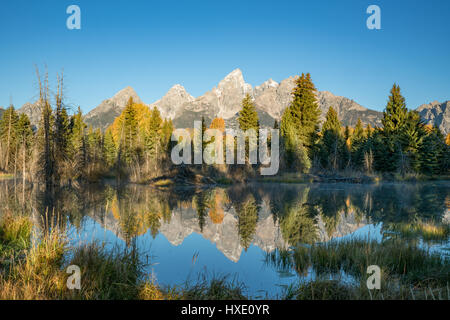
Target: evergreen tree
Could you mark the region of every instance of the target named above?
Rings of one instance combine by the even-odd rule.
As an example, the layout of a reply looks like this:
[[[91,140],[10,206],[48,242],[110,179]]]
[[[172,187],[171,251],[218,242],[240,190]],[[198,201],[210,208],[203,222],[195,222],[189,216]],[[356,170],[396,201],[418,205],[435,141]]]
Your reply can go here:
[[[250,129],[253,129],[257,140],[259,136],[259,117],[256,111],[256,109],[253,103],[251,96],[247,93],[245,97],[242,102],[242,109],[240,110],[238,119],[239,127],[242,131],[246,131]],[[250,152],[256,149],[258,145],[258,142],[254,143],[248,136],[246,139],[246,162],[247,162]]]
[[[363,165],[365,148],[364,147],[365,141],[366,143],[366,138],[363,126],[361,121],[358,117],[358,120],[350,140],[352,159],[353,162],[356,168],[361,168]]]
[[[336,112],[333,107],[330,107],[326,115],[326,119],[322,127],[322,138],[320,142],[320,149],[319,153],[322,166],[326,168],[330,168],[336,170],[340,167],[342,158],[343,150],[345,146],[345,142],[341,133],[341,125]]]
[[[353,145],[353,142],[361,141],[365,138],[364,134],[365,135],[364,129],[361,121],[359,117],[358,120],[354,130],[351,139]],[[368,126],[370,126],[369,124]]]
[[[156,159],[160,151],[162,139],[161,134],[162,126],[163,122],[158,109],[154,107],[151,113],[148,125],[147,131],[146,144],[147,150],[149,154],[152,159]]]
[[[374,129],[372,128],[370,124],[367,124],[365,131],[365,133],[368,139],[369,138],[370,138]]]
[[[403,170],[411,170],[415,172],[419,172],[420,168],[420,158],[419,151],[424,137],[426,133],[425,131],[424,124],[421,119],[419,113],[415,111],[409,111],[405,120],[405,122],[401,129],[399,138],[402,149],[402,153],[401,162]]]
[[[164,119],[162,126],[162,130],[161,141],[162,149],[165,153],[166,152],[170,151],[171,137],[172,133],[174,130],[173,123],[171,119]]]
[[[375,151],[376,166],[381,171],[387,171],[391,172],[397,170],[400,164],[403,169],[404,156],[400,139],[401,132],[405,124],[408,114],[404,97],[401,94],[399,85],[394,84],[390,92],[390,94],[386,108],[383,114],[382,125],[383,123],[383,131],[380,137],[381,141],[377,141]]]
[[[12,160],[15,156],[17,140],[17,126],[19,119],[19,117],[16,112],[13,105],[12,105],[3,112],[0,122],[0,151],[2,152],[2,156],[0,164],[0,169],[8,171],[11,169]]]
[[[62,94],[58,93],[56,99],[56,109],[54,135],[55,166],[55,181],[57,184],[63,176],[68,173],[66,169],[68,161],[70,157],[70,121],[65,107],[63,106],[62,101],[61,95]]]
[[[400,91],[400,87],[398,85],[394,84],[391,90],[387,106],[383,113],[383,117],[382,122],[384,130],[387,135],[396,134],[404,124],[407,117],[407,110],[405,100]]]
[[[71,119],[71,134],[70,139],[71,151],[70,158],[72,161],[72,176],[75,180],[81,177],[83,173],[87,163],[88,150],[86,148],[85,133],[86,125],[83,120],[82,116],[82,112],[79,106],[78,111]]]
[[[420,157],[421,168],[420,166],[421,172],[430,175],[439,173],[439,158],[441,155],[441,149],[439,148],[439,144],[440,140],[439,137],[433,129],[428,135],[424,137],[423,142],[420,148]]]
[[[31,126],[30,121],[27,115],[22,112],[19,117],[17,128],[17,134],[18,142],[20,146],[22,161],[22,176],[23,182],[24,184],[26,179],[27,165],[29,162],[31,155],[31,148],[33,137],[33,131]]]
[[[241,130],[245,131],[249,129],[254,129],[256,134],[258,134],[257,133],[259,129],[259,122],[258,124],[259,117],[256,111],[256,109],[252,101],[252,99],[248,92],[242,102],[242,108],[239,114],[238,120],[239,126]]]
[[[312,148],[317,139],[317,134],[319,130],[319,122],[320,110],[316,100],[316,89],[312,81],[309,73],[305,75],[303,74],[295,81],[296,85],[293,90],[293,100],[290,106],[285,111],[282,118],[281,130],[284,137],[286,134],[287,128],[289,125],[293,126],[295,133],[306,148]]]
[[[105,160],[106,164],[109,168],[113,166],[116,158],[116,147],[112,133],[110,129],[107,129],[104,135],[103,142],[103,159]]]
[[[120,143],[119,147],[123,156],[125,163],[129,164],[135,160],[137,153],[138,147],[137,143],[138,137],[138,124],[136,111],[134,107],[134,102],[131,96],[123,112],[123,119],[121,125],[121,130]]]
[[[423,136],[423,141],[419,148],[420,169],[422,173],[430,175],[443,173],[448,174],[449,170],[450,150],[448,145],[446,145],[443,135],[437,126],[434,126],[424,138]]]
[[[37,133],[38,151],[39,158],[38,163],[39,177],[45,184],[47,192],[54,186],[55,171],[54,144],[53,145],[54,137],[54,117],[52,108],[46,94],[44,93],[39,101],[41,108],[41,116],[39,128]]]
[[[309,73],[305,75],[303,73],[296,81],[296,85],[292,91],[293,100],[290,106],[286,108],[282,116],[281,123],[281,134],[283,138],[283,146],[285,153],[286,162],[288,167],[293,166],[305,172],[310,169],[310,160],[306,158],[308,154],[304,155],[302,150],[306,148],[309,155],[310,158],[314,152],[313,148],[317,140],[319,128],[319,120],[320,111],[316,99],[316,89],[312,81]]]

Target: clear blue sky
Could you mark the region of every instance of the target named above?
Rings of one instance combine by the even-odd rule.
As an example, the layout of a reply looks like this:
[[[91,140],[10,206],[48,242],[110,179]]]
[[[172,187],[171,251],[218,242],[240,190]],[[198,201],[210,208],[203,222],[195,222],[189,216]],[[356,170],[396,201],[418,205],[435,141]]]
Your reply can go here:
[[[76,1],[16,1],[8,0],[0,4],[0,105],[8,106],[10,94],[16,107],[37,97],[37,83],[34,71],[35,63],[42,69],[48,65],[51,84],[55,85],[56,73],[64,69],[67,103],[81,107],[86,112],[127,85],[132,86],[146,103],[158,100],[173,84],[180,83],[195,97],[209,90],[236,67],[242,69],[246,82],[255,86],[270,78],[278,81],[301,72],[310,72],[317,88],[354,99],[364,106],[379,110],[385,107],[388,93],[394,81],[399,84],[410,108],[436,100],[441,101],[450,100],[450,0],[397,1],[354,0],[316,1],[251,0],[203,1]],[[66,25],[66,7],[75,3],[81,7],[81,30],[67,30]],[[381,30],[368,30],[366,26],[366,9],[371,3],[381,7]]]

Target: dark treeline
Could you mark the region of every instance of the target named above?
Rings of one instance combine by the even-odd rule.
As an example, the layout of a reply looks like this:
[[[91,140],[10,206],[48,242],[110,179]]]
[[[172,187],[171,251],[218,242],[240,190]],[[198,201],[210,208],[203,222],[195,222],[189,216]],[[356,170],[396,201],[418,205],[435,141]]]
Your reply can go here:
[[[342,127],[334,108],[330,106],[320,132],[318,119],[320,111],[314,96],[316,90],[309,74],[297,78],[295,90],[293,91],[294,99],[290,107],[284,112],[281,123],[284,155],[284,168],[288,170],[295,168],[303,172],[308,172],[311,168],[316,171],[329,171],[334,172],[347,169],[362,171],[368,173],[379,172],[402,173],[420,173],[429,175],[449,173],[450,159],[450,148],[445,142],[445,138],[438,128],[425,125],[417,112],[406,108],[405,98],[401,95],[400,87],[394,84],[391,90],[387,105],[383,114],[382,127],[371,128],[369,124],[365,129],[359,119],[355,128]]]
[[[37,129],[32,128],[28,117],[25,113],[18,114],[12,105],[4,112],[0,121],[0,172],[10,173],[29,181],[43,183],[48,187],[71,184],[76,181],[94,182],[106,177],[140,182],[165,175],[174,168],[170,160],[172,122],[162,118],[157,108],[150,110],[146,105],[135,103],[130,99],[122,113],[105,132],[89,127],[84,123],[80,108],[71,117],[63,100],[63,78],[58,76],[56,94],[50,98],[47,74],[42,80],[38,73],[41,118]],[[280,172],[327,173],[349,172],[407,174],[444,175],[449,173],[450,159],[450,148],[439,129],[424,124],[418,113],[407,109],[405,99],[401,94],[399,86],[393,85],[383,116],[381,127],[363,126],[359,119],[355,128],[342,127],[334,107],[330,106],[320,130],[319,118],[320,112],[316,97],[316,89],[309,74],[302,74],[296,81],[292,102],[285,110],[280,123],[276,122],[275,127],[281,130],[280,163]],[[238,121],[241,130],[260,129],[259,118],[251,98],[248,94],[244,99]],[[205,175],[220,173],[229,177],[235,166],[214,171],[215,165],[206,166],[202,165],[201,169]],[[217,118],[212,121],[210,128],[225,130],[224,119]],[[249,174],[254,174],[259,166],[252,166]],[[207,125],[202,120],[202,135]],[[211,141],[202,143],[203,149]]]

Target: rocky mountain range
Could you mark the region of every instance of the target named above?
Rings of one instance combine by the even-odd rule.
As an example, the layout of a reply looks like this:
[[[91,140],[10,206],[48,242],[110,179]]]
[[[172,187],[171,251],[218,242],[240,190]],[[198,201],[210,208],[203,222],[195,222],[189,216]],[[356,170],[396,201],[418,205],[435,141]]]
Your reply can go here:
[[[115,118],[119,116],[126,105],[130,97],[132,98],[135,103],[143,103],[139,97],[132,87],[126,87],[115,94],[112,98],[102,101],[101,104],[86,114],[85,119],[87,124],[91,125],[95,128],[99,128],[105,130],[113,122]]]
[[[4,108],[2,107],[0,107],[0,117],[1,117],[4,111]]]
[[[192,127],[193,121],[204,117],[208,123],[215,117],[220,117],[225,120],[227,127],[235,127],[243,99],[247,93],[252,96],[262,125],[272,127],[275,120],[280,120],[284,110],[292,100],[291,92],[295,85],[295,77],[291,77],[278,83],[271,79],[254,88],[249,84],[245,82],[241,70],[237,69],[226,76],[217,86],[200,97],[194,98],[180,85],[173,86],[164,97],[149,105],[158,107],[164,117],[171,118],[174,122],[175,127]],[[323,122],[328,107],[333,105],[344,125],[354,126],[360,117],[364,123],[369,123],[373,126],[380,124],[382,113],[365,108],[353,101],[344,97],[336,96],[326,91],[320,91],[317,96]]]
[[[435,101],[428,104],[421,105],[416,109],[419,113],[424,121],[428,124],[433,125],[437,125],[444,134],[445,135],[450,134],[450,100],[442,103]]]
[[[290,77],[279,82],[270,79],[255,87],[245,82],[241,69],[236,69],[230,73],[213,88],[201,96],[195,97],[188,93],[182,85],[176,84],[160,99],[147,105],[152,108],[157,105],[163,117],[172,119],[176,128],[193,127],[193,120],[200,120],[203,116],[208,124],[216,117],[224,118],[227,127],[236,127],[242,100],[247,93],[252,96],[260,119],[260,124],[265,127],[272,127],[275,120],[280,120],[283,112],[293,99],[291,93],[295,83],[295,77]],[[375,126],[381,125],[382,112],[369,109],[362,106],[353,100],[345,97],[339,96],[327,91],[317,91],[317,99],[321,112],[320,120],[324,121],[325,115],[330,105],[335,108],[343,125],[355,126],[359,117],[364,124]],[[131,96],[135,102],[143,103],[133,88],[127,87],[118,92],[111,98],[105,100],[98,106],[85,115],[85,122],[95,128],[106,129],[122,111]],[[420,106],[417,110],[427,124],[436,124],[446,134],[450,133],[450,100],[443,103],[435,102]],[[39,108],[34,104],[27,103],[18,110],[26,113],[30,116],[32,124],[37,125],[39,121]]]

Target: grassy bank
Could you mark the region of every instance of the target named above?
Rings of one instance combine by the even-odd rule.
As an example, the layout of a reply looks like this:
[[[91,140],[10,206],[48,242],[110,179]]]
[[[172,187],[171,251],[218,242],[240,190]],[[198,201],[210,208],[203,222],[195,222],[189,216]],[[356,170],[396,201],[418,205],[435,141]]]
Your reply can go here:
[[[393,239],[381,242],[362,240],[349,240],[315,244],[309,247],[299,246],[291,251],[281,250],[270,253],[266,257],[266,262],[279,269],[284,270],[290,269],[304,275],[313,271],[316,276],[312,281],[299,283],[288,289],[285,296],[286,299],[426,299],[450,299],[450,263],[449,259],[421,248],[414,242],[408,242]],[[367,267],[371,265],[376,265],[380,267],[381,273],[381,290],[367,290],[366,280],[368,276]]]
[[[208,277],[202,273],[196,281],[173,287],[161,285],[152,280],[151,275],[145,273],[146,265],[142,260],[137,249],[108,249],[102,244],[94,242],[77,246],[70,246],[64,230],[58,227],[50,227],[48,232],[38,234],[31,220],[24,216],[6,215],[0,218],[0,291],[0,299],[99,299],[180,300],[187,299],[191,300],[247,299],[244,285],[227,277]],[[312,271],[316,274],[311,281],[304,281],[290,286],[281,298],[288,299],[450,299],[450,266],[449,259],[419,247],[415,241],[408,242],[391,239],[383,242],[360,240],[335,241],[315,244],[308,247],[299,246],[291,250],[278,250],[266,255],[266,263],[282,271],[290,270],[304,276]],[[366,284],[368,265],[378,265],[381,270],[381,289],[368,291]],[[69,290],[66,285],[69,275],[66,271],[70,265],[77,265],[81,271],[81,290]]]
[[[65,232],[60,228],[54,227],[44,234],[33,234],[33,225],[29,217],[14,217],[9,214],[0,218],[0,289],[0,298],[9,300],[18,299],[82,299],[97,299],[106,300],[113,299],[126,300],[133,299],[148,300],[175,299],[245,299],[241,286],[225,277],[208,279],[204,278],[195,283],[186,284],[178,287],[162,287],[155,283],[149,275],[145,274],[145,265],[139,258],[139,252],[135,249],[117,249],[107,250],[103,244],[92,243],[75,247],[69,246]],[[69,275],[66,271],[71,264],[79,267],[81,272],[81,289],[68,290],[67,285]]]

